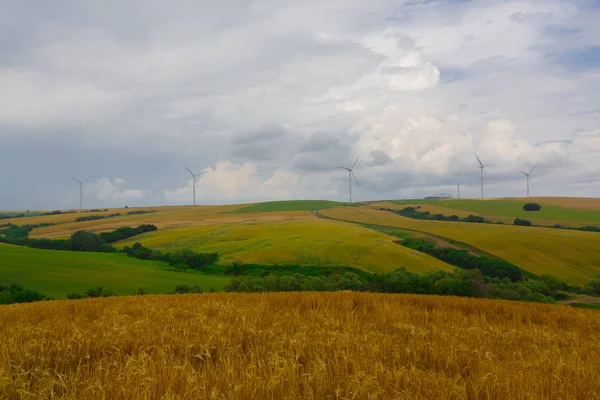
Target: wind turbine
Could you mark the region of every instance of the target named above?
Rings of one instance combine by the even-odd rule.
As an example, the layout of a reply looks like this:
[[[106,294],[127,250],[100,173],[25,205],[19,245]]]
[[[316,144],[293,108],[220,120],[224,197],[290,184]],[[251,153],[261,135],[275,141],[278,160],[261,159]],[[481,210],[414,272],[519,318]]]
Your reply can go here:
[[[483,170],[485,167],[489,167],[491,165],[484,165],[476,154],[473,151],[473,153],[477,159],[480,165],[479,167],[481,171],[481,198],[483,198]]]
[[[83,192],[82,185],[82,181],[79,180],[73,177],[69,177],[73,180],[79,184],[80,188],[80,212],[82,209],[82,202]]]
[[[359,185],[353,172],[353,170],[359,158],[357,158],[355,162],[352,167],[353,168],[347,168],[342,166],[341,168],[349,172],[349,201],[351,204],[352,200],[352,192],[351,187],[352,189],[352,177],[354,177],[354,179],[357,185]]]
[[[530,182],[532,187],[533,187],[533,183],[531,179],[531,175],[535,167],[535,164],[531,169],[529,173],[523,172],[524,171],[520,171],[522,174],[526,176],[527,186],[527,197],[529,197],[529,186]]]
[[[207,172],[208,171],[204,171],[197,174],[192,173],[192,172],[186,165],[185,168],[192,176],[193,178],[193,204],[195,207],[196,203],[196,178],[201,175]]]

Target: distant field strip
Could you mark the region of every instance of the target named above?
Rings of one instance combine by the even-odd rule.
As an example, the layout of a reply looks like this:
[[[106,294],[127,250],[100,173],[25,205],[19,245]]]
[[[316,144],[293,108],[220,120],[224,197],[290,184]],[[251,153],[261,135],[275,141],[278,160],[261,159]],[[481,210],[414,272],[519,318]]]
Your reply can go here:
[[[203,213],[190,210],[184,210],[175,212],[127,216],[127,217],[71,223],[35,229],[30,233],[30,238],[64,238],[68,237],[77,230],[87,230],[93,232],[107,232],[125,226],[136,226],[142,224],[154,224],[160,229],[195,226],[221,224],[255,223],[264,222],[317,220],[311,211],[292,211],[266,212],[251,214],[240,214],[220,213],[208,210]]]
[[[122,216],[110,218],[113,220],[127,219],[131,221],[144,221],[151,215],[155,218],[161,220],[177,219],[194,218],[198,216],[211,215],[233,210],[247,205],[242,204],[240,205],[212,206],[174,206],[154,207],[132,208],[118,208],[108,209],[108,211],[67,213],[55,215],[18,218],[2,220],[2,224],[8,223],[12,223],[16,225],[48,223],[60,224],[73,222],[79,217],[94,215],[100,215],[105,216],[119,212]],[[134,212],[140,210],[155,211],[151,214],[125,215],[129,212]],[[101,220],[87,222],[100,222]]]
[[[134,294],[138,286],[151,293],[163,293],[174,288],[178,284],[197,285],[207,292],[211,287],[220,290],[229,282],[230,278],[215,276],[207,276],[195,273],[185,273],[168,271],[161,268],[157,262],[145,261],[116,254],[72,252],[66,251],[40,250],[0,244],[0,283],[18,283],[25,287],[56,298],[65,298],[69,292],[81,293],[92,287],[101,286],[120,295]]]
[[[413,250],[408,249],[393,243],[393,238],[379,232],[351,224],[324,220],[314,221],[294,221],[253,224],[214,225],[179,228],[152,232],[118,243],[119,247],[139,242],[148,247],[163,250],[168,250],[188,248],[201,252],[217,252],[221,257],[222,262],[237,260],[249,263],[271,264],[291,264],[333,266],[348,266],[370,271],[390,271],[403,266],[414,272],[424,272],[434,270],[450,270],[450,266],[434,258]]]
[[[289,201],[278,201],[258,203],[228,212],[235,213],[253,213],[257,212],[280,211],[311,210],[318,210],[336,206],[343,205],[344,203],[322,200],[293,200]]]
[[[415,220],[399,216],[390,212],[375,210],[368,207],[349,208],[344,206],[320,211],[324,216],[336,219],[415,230],[459,241],[506,260],[537,275],[548,273],[568,282],[581,284],[590,280],[600,271],[600,234],[594,233],[545,228],[525,227],[470,223]]]
[[[506,200],[502,199],[498,200],[474,200],[450,199],[448,200],[409,200],[391,201],[392,203],[401,204],[430,204],[448,208],[462,210],[478,214],[482,216],[495,216],[516,217],[528,219],[553,220],[571,221],[576,222],[592,224],[600,224],[600,211],[585,209],[571,208],[550,204],[544,204],[540,201],[542,208],[540,211],[532,212],[523,211],[522,206],[526,203],[533,200]]]
[[[435,204],[423,203],[401,203],[400,202],[377,202],[369,203],[368,206],[377,209],[384,208],[396,210],[401,210],[407,207],[419,207],[418,212],[429,212],[432,214],[441,214],[445,216],[449,216],[456,215],[460,218],[465,218],[471,215],[481,216],[492,223],[501,222],[508,225],[513,225],[516,216],[495,215],[487,214],[481,214],[477,212],[454,208],[450,208],[450,202],[446,207],[444,202],[439,202]],[[592,222],[579,222],[571,220],[549,219],[537,218],[537,212],[532,212],[525,214],[523,213],[522,218],[529,220],[535,225],[544,226],[552,226],[557,224],[566,227],[579,227],[591,225],[600,225]]]

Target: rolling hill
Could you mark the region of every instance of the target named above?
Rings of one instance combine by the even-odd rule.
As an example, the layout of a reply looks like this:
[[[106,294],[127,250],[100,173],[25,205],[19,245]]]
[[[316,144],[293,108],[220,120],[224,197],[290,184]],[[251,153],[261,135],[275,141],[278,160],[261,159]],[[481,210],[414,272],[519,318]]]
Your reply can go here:
[[[367,207],[337,207],[320,211],[322,215],[334,219],[386,226],[422,232],[461,242],[506,260],[534,274],[551,274],[567,282],[579,284],[589,281],[600,271],[600,234],[596,233],[545,228],[454,222],[417,220],[403,217],[390,212],[382,211]]]
[[[134,294],[140,287],[151,293],[161,293],[172,290],[177,284],[197,285],[206,292],[211,288],[222,290],[231,280],[226,277],[202,275],[198,273],[173,272],[164,269],[166,264],[157,262],[144,261],[117,254],[75,252],[64,251],[43,250],[0,244],[0,283],[17,283],[48,296],[63,300],[69,292],[81,293],[92,287],[101,286],[120,295]]]
[[[425,205],[439,207],[437,212],[447,215],[458,214],[457,210],[482,216],[493,221],[511,222],[517,217],[531,220],[541,225],[549,225],[560,224],[568,226],[595,225],[600,225],[600,211],[593,209],[585,209],[565,206],[570,202],[566,200],[561,202],[545,203],[543,198],[538,198],[539,202],[542,206],[541,210],[533,212],[523,211],[522,206],[527,202],[533,202],[535,199],[488,199],[484,200],[466,199],[422,200],[404,200],[390,201],[389,203],[401,205]],[[586,202],[585,204],[591,207],[592,202]],[[377,202],[370,206],[377,207]]]
[[[221,257],[221,263],[236,260],[248,263],[269,264],[291,264],[329,266],[350,266],[368,271],[379,272],[389,271],[405,266],[409,271],[422,272],[437,270],[451,270],[450,266],[434,258],[419,252],[405,248],[394,243],[391,237],[376,231],[346,223],[316,219],[304,221],[290,220],[291,221],[208,225],[160,230],[137,236],[119,243],[119,247],[139,242],[145,246],[161,250],[168,250],[189,248],[199,252],[217,252]]]

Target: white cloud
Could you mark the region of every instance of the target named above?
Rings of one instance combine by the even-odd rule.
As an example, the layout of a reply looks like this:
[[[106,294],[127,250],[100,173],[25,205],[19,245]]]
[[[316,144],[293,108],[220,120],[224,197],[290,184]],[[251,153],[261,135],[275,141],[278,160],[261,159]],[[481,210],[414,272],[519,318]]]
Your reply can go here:
[[[490,195],[516,195],[514,171],[527,164],[538,164],[536,190],[549,194],[564,194],[565,183],[588,179],[598,169],[597,134],[600,122],[595,106],[600,100],[600,77],[597,69],[581,67],[576,73],[555,61],[559,52],[600,44],[599,10],[587,2],[553,0],[441,2],[351,0],[344,2],[258,1],[250,4],[176,2],[135,5],[125,0],[120,18],[108,18],[91,3],[76,7],[60,6],[24,14],[18,2],[6,8],[6,20],[17,38],[0,49],[0,136],[7,139],[0,150],[0,171],[10,169],[10,158],[27,159],[32,171],[19,170],[22,179],[11,179],[1,199],[17,208],[33,197],[21,183],[42,168],[51,176],[68,175],[82,148],[93,149],[98,176],[116,176],[128,170],[128,177],[95,182],[89,193],[101,204],[131,200],[174,204],[191,203],[192,181],[177,189],[183,178],[180,165],[184,160],[210,169],[197,183],[197,201],[232,202],[251,199],[331,197],[344,200],[348,188],[338,166],[349,164],[360,155],[363,162],[356,176],[365,183],[356,191],[366,198],[411,195],[464,181],[466,195],[479,176],[473,150],[495,167],[489,169]],[[29,155],[42,138],[49,138],[53,162]],[[279,128],[283,134],[240,144],[239,139],[270,132]],[[47,179],[46,192],[69,183]],[[596,193],[595,185],[588,185],[589,194]]]

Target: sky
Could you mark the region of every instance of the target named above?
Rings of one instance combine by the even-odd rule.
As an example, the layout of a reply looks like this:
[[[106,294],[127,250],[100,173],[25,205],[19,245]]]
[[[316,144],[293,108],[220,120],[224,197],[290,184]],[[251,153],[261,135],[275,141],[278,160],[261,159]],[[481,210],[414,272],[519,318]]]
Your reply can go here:
[[[446,1],[424,0],[232,0],[219,2],[200,0],[13,1],[0,0],[0,210],[78,208],[79,188],[70,175],[84,182],[83,208],[192,204],[192,178],[185,168],[205,173],[195,181],[197,204],[225,204],[288,199],[348,200],[348,173],[339,167],[351,167],[357,158],[352,201],[415,198],[445,193],[455,196],[459,184],[461,197],[480,197],[480,171],[474,151],[488,167],[484,169],[484,197],[526,196],[526,177],[519,172],[533,169],[531,195],[600,197],[600,23],[600,2],[593,0]]]

